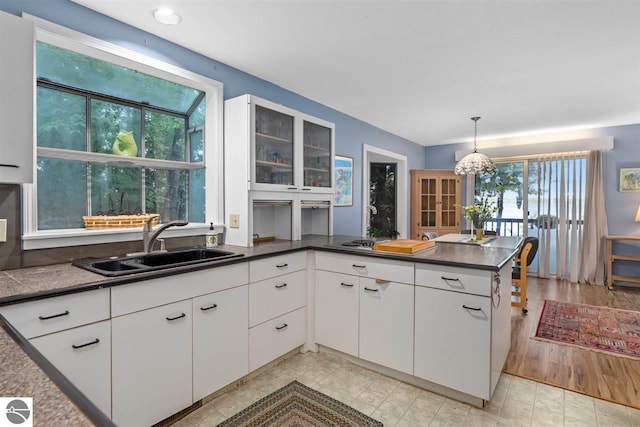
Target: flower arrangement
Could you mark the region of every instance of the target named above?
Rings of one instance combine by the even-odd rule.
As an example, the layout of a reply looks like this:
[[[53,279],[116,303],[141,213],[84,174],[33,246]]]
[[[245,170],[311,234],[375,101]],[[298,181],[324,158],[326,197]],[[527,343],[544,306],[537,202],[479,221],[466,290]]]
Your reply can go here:
[[[497,212],[497,208],[493,202],[487,198],[489,197],[483,196],[478,203],[472,205],[462,206],[462,208],[465,212],[465,218],[473,223],[474,227],[478,229],[482,229],[487,221],[493,218],[493,215]]]

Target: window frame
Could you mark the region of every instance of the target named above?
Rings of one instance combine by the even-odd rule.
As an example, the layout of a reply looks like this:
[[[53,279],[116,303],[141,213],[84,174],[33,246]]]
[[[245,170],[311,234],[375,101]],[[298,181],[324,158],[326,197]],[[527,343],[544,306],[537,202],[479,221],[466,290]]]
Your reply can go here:
[[[223,232],[223,218],[224,206],[221,202],[223,195],[223,83],[179,67],[61,26],[28,14],[23,14],[24,18],[34,22],[35,28],[34,55],[36,42],[43,42],[101,60],[139,71],[143,73],[191,87],[205,92],[206,111],[205,116],[205,134],[204,164],[206,172],[205,177],[205,211],[206,223],[191,223],[185,227],[173,227],[165,232],[168,237],[201,235],[209,228],[208,223],[213,222],[217,232]],[[55,230],[37,230],[37,179],[31,184],[22,184],[23,202],[22,206],[23,220],[23,250],[141,240],[141,230],[135,228],[106,230],[87,230],[83,228]],[[43,155],[49,148],[37,147],[36,132],[36,123],[37,117],[34,108],[34,160],[42,149]],[[34,104],[36,99],[35,67],[34,69]],[[37,162],[34,161],[33,175],[37,174]],[[153,161],[163,163],[161,159]]]

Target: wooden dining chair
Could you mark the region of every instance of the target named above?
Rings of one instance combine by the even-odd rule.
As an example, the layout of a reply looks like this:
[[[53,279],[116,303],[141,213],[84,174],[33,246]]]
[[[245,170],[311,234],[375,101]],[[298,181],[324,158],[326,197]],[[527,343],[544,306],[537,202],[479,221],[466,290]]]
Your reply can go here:
[[[525,314],[528,312],[527,307],[527,268],[533,260],[537,252],[539,241],[537,237],[526,237],[523,242],[519,252],[514,259],[514,263],[512,271],[512,290],[511,295],[518,297],[519,301],[512,301],[511,306],[520,307]]]

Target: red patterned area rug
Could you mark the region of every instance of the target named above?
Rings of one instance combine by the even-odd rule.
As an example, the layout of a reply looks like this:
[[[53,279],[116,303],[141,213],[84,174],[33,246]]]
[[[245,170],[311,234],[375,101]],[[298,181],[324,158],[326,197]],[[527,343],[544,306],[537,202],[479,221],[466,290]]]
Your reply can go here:
[[[546,300],[544,305],[537,329],[535,339],[557,343],[573,345],[592,350],[629,358],[640,359],[640,312],[617,309],[605,307]]]
[[[332,398],[310,388],[296,381],[294,381],[265,397],[218,425],[218,427],[249,427],[268,426],[301,427],[339,426],[350,427],[383,427],[382,423]]]

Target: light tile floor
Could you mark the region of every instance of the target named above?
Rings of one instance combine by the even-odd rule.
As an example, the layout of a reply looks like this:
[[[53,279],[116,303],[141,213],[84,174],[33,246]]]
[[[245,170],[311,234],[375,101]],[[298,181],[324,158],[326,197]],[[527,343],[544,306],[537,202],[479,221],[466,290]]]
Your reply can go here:
[[[616,427],[629,426],[640,427],[640,410],[634,409],[521,378],[502,374],[492,400],[483,410],[415,387],[358,366],[337,356],[323,352],[309,353],[297,354],[266,370],[248,381],[207,403],[201,408],[174,424],[174,426],[213,426],[238,412],[254,402],[294,380],[302,383],[349,405],[389,426],[406,427],[429,426],[583,426]]]

